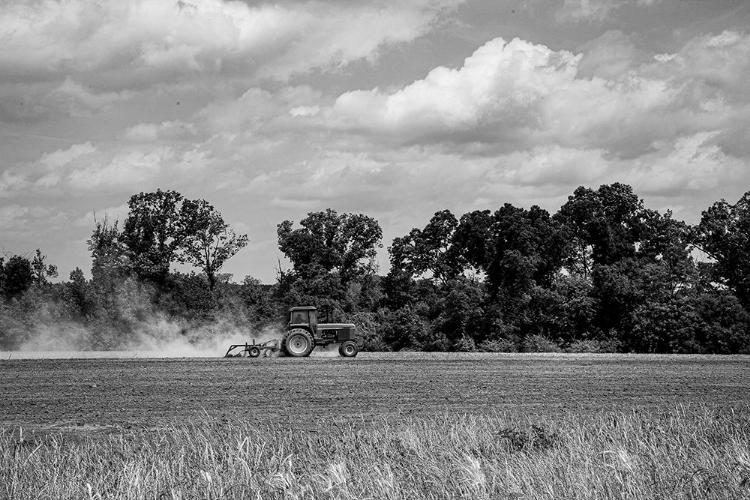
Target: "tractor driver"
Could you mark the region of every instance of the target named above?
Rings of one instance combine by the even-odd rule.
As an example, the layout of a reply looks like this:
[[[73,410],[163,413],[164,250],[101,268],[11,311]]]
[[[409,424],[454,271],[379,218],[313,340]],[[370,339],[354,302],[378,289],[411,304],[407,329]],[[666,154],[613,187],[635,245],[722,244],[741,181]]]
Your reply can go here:
[[[293,324],[301,324],[305,322],[303,314],[301,312],[297,312],[293,317]]]

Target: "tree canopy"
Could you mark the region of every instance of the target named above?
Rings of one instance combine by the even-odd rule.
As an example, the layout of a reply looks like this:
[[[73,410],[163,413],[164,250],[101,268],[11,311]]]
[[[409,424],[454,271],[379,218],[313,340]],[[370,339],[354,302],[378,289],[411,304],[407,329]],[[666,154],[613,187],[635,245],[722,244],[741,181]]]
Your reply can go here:
[[[277,226],[279,249],[293,264],[295,273],[302,277],[312,277],[321,273],[336,272],[344,283],[358,276],[375,271],[376,248],[381,247],[382,231],[377,221],[370,217],[362,214],[339,214],[334,210],[329,209],[319,212],[312,212],[300,221],[301,228],[293,229],[293,221],[285,220]]]
[[[750,307],[750,191],[748,191],[733,205],[722,199],[715,203],[702,213],[701,221],[695,229],[695,239],[696,245],[714,260],[709,266],[711,279],[730,288],[745,307]]]
[[[129,198],[129,213],[122,227],[106,217],[96,221],[88,243],[92,258],[90,279],[77,267],[67,282],[55,283],[57,271],[39,248],[32,256],[5,254],[0,261],[0,349],[21,346],[37,331],[47,332],[69,325],[93,348],[112,349],[132,345],[150,325],[179,324],[180,337],[233,329],[251,332],[282,327],[288,307],[310,304],[332,310],[337,320],[355,322],[368,350],[635,352],[672,353],[750,353],[750,191],[733,204],[722,199],[706,209],[695,227],[674,218],[672,213],[648,209],[629,185],[615,183],[594,188],[578,187],[554,215],[537,206],[526,208],[507,203],[458,215],[445,208],[392,241],[388,249],[390,268],[386,276],[378,275],[377,254],[383,235],[378,221],[366,214],[340,213],[331,208],[309,213],[296,224],[288,219],[277,225],[278,248],[291,264],[289,271],[280,266],[276,283],[265,284],[249,275],[237,283],[221,271],[226,262],[248,243],[248,235],[238,235],[208,201],[188,199],[175,191],[142,192]],[[195,270],[187,274],[172,268],[176,264],[191,264]]]
[[[181,244],[177,247],[181,253],[181,260],[189,263],[202,270],[208,278],[209,287],[212,291],[216,284],[216,275],[226,261],[247,245],[248,239],[247,235],[236,235],[213,206],[204,200],[186,200],[183,204],[180,216],[182,220],[182,233]]]
[[[141,279],[148,279],[163,285],[169,272],[170,266],[176,259],[176,255],[188,233],[182,211],[183,196],[175,191],[158,189],[154,192],[134,194],[128,202],[129,212],[124,224],[120,239],[129,250],[135,271]]]

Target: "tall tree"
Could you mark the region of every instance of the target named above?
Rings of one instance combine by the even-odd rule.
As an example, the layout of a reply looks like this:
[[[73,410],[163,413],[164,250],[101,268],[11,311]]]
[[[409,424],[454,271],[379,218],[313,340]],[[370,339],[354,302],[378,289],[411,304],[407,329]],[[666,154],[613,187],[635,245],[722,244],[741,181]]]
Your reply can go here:
[[[77,268],[69,274],[70,281],[63,284],[61,295],[68,308],[69,313],[73,318],[81,320],[87,320],[95,314],[96,310],[96,299],[92,291],[92,287],[87,281],[81,269]]]
[[[169,273],[170,264],[176,260],[176,253],[182,244],[186,236],[184,221],[181,215],[181,207],[184,199],[182,195],[175,191],[157,189],[156,192],[146,193],[142,192],[131,197],[128,203],[129,213],[124,223],[121,238],[129,250],[133,261],[135,270],[139,278],[148,280],[163,286]]]
[[[426,276],[433,280],[444,284],[458,276],[463,270],[464,264],[462,256],[454,247],[453,242],[454,233],[459,224],[454,215],[447,209],[434,214],[426,226],[422,229],[413,228],[407,236],[395,238],[392,245],[389,249],[392,270],[394,274],[403,272],[411,277]]]
[[[248,239],[247,235],[238,235],[230,228],[221,215],[214,207],[204,200],[184,200],[180,214],[182,235],[179,240],[180,246],[174,247],[180,250],[179,259],[189,263],[203,270],[208,280],[210,291],[215,288],[217,274],[226,261],[247,245]]]
[[[376,249],[381,246],[382,232],[377,220],[362,214],[338,214],[334,209],[310,213],[300,221],[301,228],[294,228],[294,222],[287,220],[277,226],[279,248],[294,266],[290,271],[279,271],[279,292],[284,302],[291,303],[308,303],[333,307],[334,315],[349,314],[360,310],[363,303],[369,303],[377,297],[378,282],[371,278],[378,268],[375,261]]]
[[[696,245],[708,255],[713,261],[708,267],[711,273],[711,279],[730,288],[746,309],[750,310],[750,191],[747,191],[734,205],[722,200],[714,204],[702,213],[701,221],[695,229],[695,235]]]
[[[634,193],[630,186],[618,183],[602,185],[596,191],[579,186],[554,217],[567,226],[572,233],[576,249],[575,258],[571,260],[570,270],[588,276],[592,268],[592,264],[612,264],[622,259],[635,256],[637,245],[643,235],[644,223],[650,212],[643,208],[643,202]]]
[[[496,288],[502,288],[514,295],[527,291],[534,284],[549,286],[553,278],[560,269],[567,253],[569,239],[564,228],[553,220],[547,211],[537,206],[533,206],[528,210],[506,204],[495,213],[490,235],[492,243],[490,253],[491,259],[487,264],[487,273],[490,284]]]
[[[95,283],[102,283],[127,277],[133,272],[133,266],[129,251],[124,241],[123,235],[119,230],[117,220],[112,225],[106,215],[102,221],[96,221],[92,236],[87,242],[92,258],[92,277]]]
[[[490,261],[493,250],[492,239],[490,236],[494,219],[490,210],[477,210],[464,214],[461,218],[453,237],[453,243],[466,261],[466,265],[471,267],[477,271],[481,271],[486,270],[488,261]]]
[[[87,242],[92,258],[92,279],[90,287],[83,287],[83,282],[79,283],[82,289],[89,293],[92,301],[91,309],[97,311],[94,313],[110,320],[119,320],[121,316],[122,288],[124,283],[134,276],[133,263],[131,257],[131,253],[123,241],[123,236],[118,227],[117,221],[111,224],[106,214],[103,220],[97,221],[91,237]],[[81,278],[82,274],[76,277]]]
[[[528,210],[506,204],[491,215],[488,211],[479,211],[464,215],[456,231],[455,240],[468,264],[485,273],[492,292],[516,296],[526,293],[534,284],[547,286],[561,267],[568,252],[569,240],[565,228],[551,218],[547,211],[537,206],[533,206]]]
[[[653,339],[644,340],[646,319],[662,321],[661,313],[646,314],[645,311],[672,311],[683,305],[678,296],[696,285],[695,265],[691,257],[690,231],[684,223],[674,220],[670,212],[664,215],[644,207],[643,202],[627,184],[601,185],[596,191],[580,186],[554,217],[568,228],[573,237],[574,250],[567,264],[568,271],[592,281],[592,296],[598,301],[594,324],[608,339],[615,335],[625,348],[632,350],[656,349]],[[669,343],[665,339],[660,348]]]
[[[51,264],[45,264],[46,255],[42,255],[40,249],[37,249],[31,264],[34,276],[34,282],[43,285],[49,284],[49,278],[55,278],[58,276],[57,267]]]
[[[34,271],[30,260],[22,255],[13,255],[5,263],[3,258],[0,258],[0,265],[2,265],[2,291],[7,299],[18,298],[31,287],[34,281]]]
[[[300,221],[301,228],[293,230],[293,221],[286,220],[277,226],[279,248],[293,264],[295,273],[302,277],[311,278],[316,275],[336,272],[344,283],[366,274],[375,272],[376,248],[381,247],[382,231],[376,220],[363,214],[338,214],[333,208],[325,211],[312,212],[304,219]]]
[[[644,219],[644,231],[637,253],[643,267],[648,268],[654,277],[658,276],[659,280],[654,280],[654,288],[658,288],[662,297],[673,299],[678,293],[691,290],[697,286],[699,280],[697,266],[691,254],[694,248],[693,232],[689,226],[682,221],[673,220],[671,210],[663,215],[654,211],[650,211]]]

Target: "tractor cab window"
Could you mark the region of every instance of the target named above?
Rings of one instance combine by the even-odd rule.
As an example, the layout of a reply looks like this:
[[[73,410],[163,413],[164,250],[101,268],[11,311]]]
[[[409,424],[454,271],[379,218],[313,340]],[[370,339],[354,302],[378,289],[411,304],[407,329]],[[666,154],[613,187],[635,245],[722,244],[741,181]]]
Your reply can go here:
[[[293,324],[309,324],[309,311],[294,311],[292,313],[290,323]]]

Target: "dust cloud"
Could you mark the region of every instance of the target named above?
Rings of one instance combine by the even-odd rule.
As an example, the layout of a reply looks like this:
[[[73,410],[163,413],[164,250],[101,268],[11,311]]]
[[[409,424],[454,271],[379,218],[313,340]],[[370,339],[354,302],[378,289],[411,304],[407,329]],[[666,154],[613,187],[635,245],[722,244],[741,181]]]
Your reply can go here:
[[[258,343],[282,338],[283,334],[281,327],[260,330],[238,327],[235,321],[220,319],[212,323],[196,325],[185,321],[171,320],[159,314],[141,321],[126,334],[102,331],[79,324],[62,322],[54,325],[36,325],[25,335],[26,339],[16,351],[0,351],[0,359],[63,358],[124,358],[133,357],[156,358],[194,357],[223,357],[231,344]],[[97,350],[102,337],[113,336],[113,350]]]

